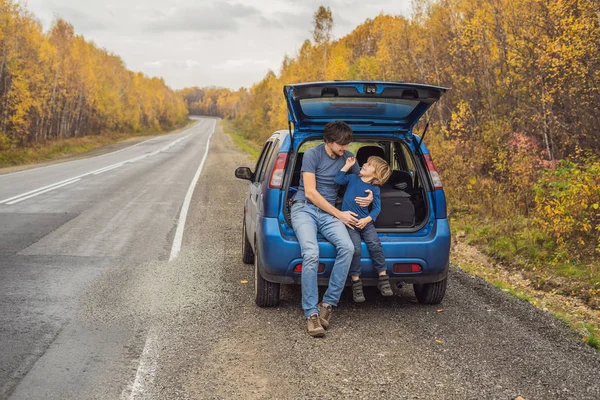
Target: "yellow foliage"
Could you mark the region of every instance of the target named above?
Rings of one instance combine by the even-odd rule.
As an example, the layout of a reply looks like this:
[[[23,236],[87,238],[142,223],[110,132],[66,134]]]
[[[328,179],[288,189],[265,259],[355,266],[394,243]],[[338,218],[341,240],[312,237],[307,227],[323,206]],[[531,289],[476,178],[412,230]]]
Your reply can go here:
[[[597,212],[600,195],[600,162],[596,157],[580,155],[576,162],[568,161],[562,161],[555,169],[544,174],[536,186],[536,222],[545,230],[556,238],[557,242],[564,252],[573,256],[582,255],[590,255],[596,252],[600,253],[600,216]],[[578,245],[577,250],[572,247],[573,243]]]
[[[182,122],[187,116],[187,110],[182,99],[176,95],[159,79],[151,79],[127,70],[122,60],[75,34],[73,26],[59,18],[45,35],[34,17],[13,0],[1,0],[0,17],[3,21],[0,26],[0,102],[2,109],[0,116],[0,132],[10,143],[17,143],[23,146],[48,139],[73,137],[112,131],[138,130],[144,128],[166,129]]]

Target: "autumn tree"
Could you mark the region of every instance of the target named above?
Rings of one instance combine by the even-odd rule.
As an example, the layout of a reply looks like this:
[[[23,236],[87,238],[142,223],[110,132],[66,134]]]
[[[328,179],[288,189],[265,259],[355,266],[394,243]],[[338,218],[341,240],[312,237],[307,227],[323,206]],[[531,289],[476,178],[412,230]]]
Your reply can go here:
[[[332,39],[332,31],[334,24],[332,13],[329,7],[320,6],[314,14],[313,26],[313,30],[312,32],[315,45],[320,51],[322,54],[323,63],[322,61],[323,69],[320,76],[326,75],[328,51],[328,48]]]
[[[63,19],[57,19],[45,35],[34,16],[13,0],[0,0],[0,150],[16,145],[26,146],[32,143],[57,138],[66,138],[113,131],[138,131],[144,129],[166,129],[184,121],[188,114],[182,98],[177,95],[160,79],[152,78],[127,70],[121,58],[100,48],[74,32],[73,26]]]

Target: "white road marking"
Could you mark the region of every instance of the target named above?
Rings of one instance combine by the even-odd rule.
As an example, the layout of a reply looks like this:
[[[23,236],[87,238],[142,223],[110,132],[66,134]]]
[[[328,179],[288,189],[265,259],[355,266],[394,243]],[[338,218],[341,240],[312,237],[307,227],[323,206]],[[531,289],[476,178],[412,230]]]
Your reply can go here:
[[[45,187],[40,188],[9,198],[0,201],[0,204],[2,204],[18,198],[24,196],[43,190],[47,188],[53,187],[57,185],[59,185],[65,182],[70,181],[75,178],[71,178],[66,180],[55,183],[51,185],[43,186]]]
[[[124,165],[123,163],[121,163],[111,166],[105,168],[94,172],[94,175],[98,175],[111,170],[115,169]]]
[[[139,364],[133,385],[127,388],[122,392],[121,399],[126,400],[148,399],[152,397],[152,393],[147,393],[153,383],[156,376],[159,354],[158,337],[155,331],[151,328],[148,334],[144,348],[140,359]],[[180,214],[174,241],[169,261],[173,260],[179,253],[183,236],[183,232],[192,195],[198,180],[208,153],[210,141],[216,126],[216,120],[210,135],[207,141],[204,155],[187,192]],[[128,391],[131,387],[131,392]]]
[[[152,329],[148,332],[148,336],[144,348],[140,358],[139,365],[133,385],[130,394],[127,387],[122,393],[121,398],[123,400],[127,399],[131,400],[148,398],[147,392],[145,394],[145,389],[154,381],[156,374],[158,358],[158,349],[156,335]]]
[[[184,136],[170,143],[164,147],[156,151],[124,161],[114,164],[74,177],[49,185],[39,188],[0,201],[0,204],[5,204],[11,205],[27,199],[60,187],[67,186],[62,183],[69,182],[91,175],[96,175],[121,166],[127,163],[131,163],[162,152],[170,148],[179,142],[189,137],[190,133]],[[16,199],[20,200],[14,201]]]
[[[73,179],[66,182],[64,183],[59,185],[55,185],[45,190],[39,191],[28,196],[22,197],[7,203],[9,205],[15,204],[19,202],[36,196],[45,193],[71,184],[80,181],[80,179]]]
[[[201,172],[207,156],[211,138],[214,133],[216,125],[216,121],[215,121],[210,135],[207,142],[205,152],[200,164],[192,181],[185,197],[183,205],[181,210],[173,243],[169,259],[171,261],[176,258],[180,251],[183,237],[183,233],[188,211],[192,196]]]

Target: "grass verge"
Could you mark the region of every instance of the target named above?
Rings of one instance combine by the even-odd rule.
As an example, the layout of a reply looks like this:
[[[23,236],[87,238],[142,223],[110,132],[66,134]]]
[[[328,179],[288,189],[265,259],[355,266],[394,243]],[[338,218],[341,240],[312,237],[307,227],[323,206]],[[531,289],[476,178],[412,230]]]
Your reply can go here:
[[[547,237],[524,217],[516,216],[510,220],[481,220],[472,215],[455,213],[451,217],[452,231],[459,236],[463,236],[468,244],[475,245],[499,264],[520,272],[532,282],[532,286],[537,289],[578,298],[593,309],[600,310],[600,262],[596,259],[582,261],[565,255],[558,258],[554,241]]]
[[[74,138],[50,140],[44,143],[35,143],[28,147],[24,148],[11,148],[0,151],[0,168],[11,167],[44,162],[51,161],[85,153],[107,145],[113,144],[134,138],[159,135],[169,133],[186,127],[193,123],[193,120],[189,120],[170,131],[164,132],[159,132],[155,130],[133,133],[129,132],[121,133],[108,133],[100,135],[94,135]]]
[[[242,132],[236,129],[231,121],[227,120],[220,120],[223,126],[224,132],[230,135],[235,145],[242,151],[248,154],[253,161],[258,160],[262,147],[262,146],[256,143],[245,138]]]

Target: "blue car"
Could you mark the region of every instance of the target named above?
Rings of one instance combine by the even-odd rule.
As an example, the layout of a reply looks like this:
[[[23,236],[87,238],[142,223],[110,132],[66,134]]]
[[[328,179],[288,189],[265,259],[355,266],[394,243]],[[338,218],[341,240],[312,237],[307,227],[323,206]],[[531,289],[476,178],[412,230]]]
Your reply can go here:
[[[360,166],[370,155],[378,155],[390,163],[393,172],[389,180],[381,189],[381,212],[375,223],[383,248],[391,283],[412,283],[417,301],[426,304],[436,304],[441,302],[446,292],[451,236],[446,210],[446,198],[440,178],[429,153],[421,138],[413,133],[413,128],[419,119],[446,92],[446,88],[426,85],[375,81],[335,81],[284,85],[284,93],[288,108],[289,127],[273,133],[266,141],[253,172],[249,167],[238,167],[235,172],[236,177],[250,182],[244,205],[242,241],[242,258],[245,263],[254,264],[255,276],[255,301],[258,306],[271,307],[280,304],[280,284],[300,284],[302,268],[301,250],[291,223],[290,212],[291,200],[299,184],[303,154],[308,149],[322,143],[325,124],[342,119],[353,128],[353,139],[349,151],[354,153]],[[319,284],[326,285],[336,256],[335,247],[319,235]],[[364,285],[376,285],[377,273],[372,264],[366,245],[362,243],[362,279]]]

